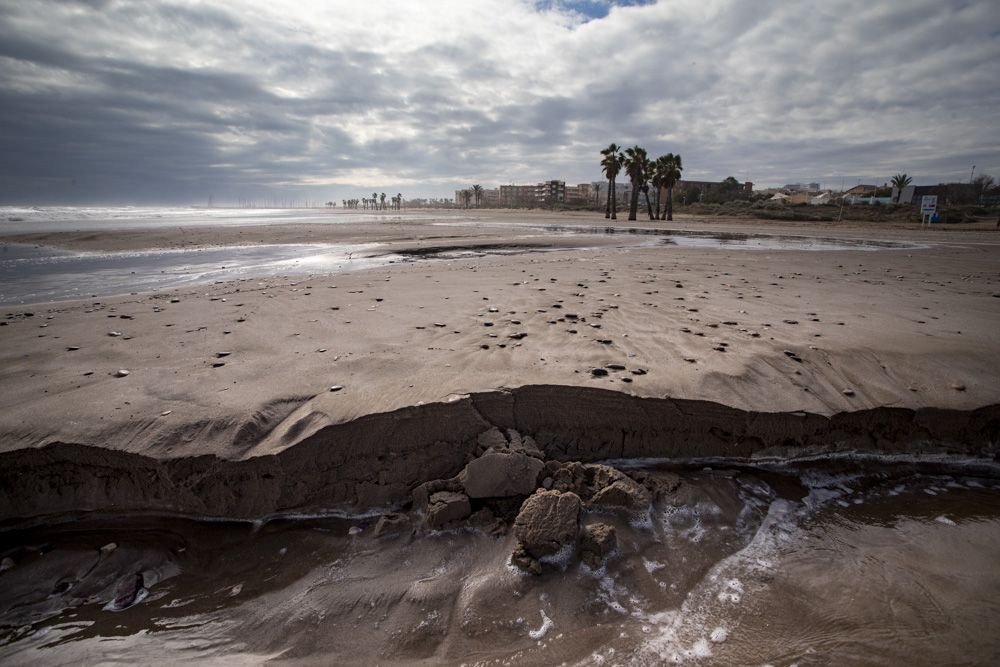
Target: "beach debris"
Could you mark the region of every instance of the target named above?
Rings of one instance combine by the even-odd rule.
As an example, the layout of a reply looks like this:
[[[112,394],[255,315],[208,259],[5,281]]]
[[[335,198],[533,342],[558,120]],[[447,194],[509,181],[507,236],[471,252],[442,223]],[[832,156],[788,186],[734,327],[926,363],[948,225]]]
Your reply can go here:
[[[543,462],[538,458],[517,451],[491,449],[479,457],[469,462],[459,475],[459,480],[469,498],[488,498],[531,494],[536,489],[538,476],[544,467]]]
[[[581,560],[593,569],[599,568],[610,553],[614,551],[617,546],[617,538],[615,528],[607,523],[600,522],[584,526],[580,534],[579,549]]]
[[[123,377],[130,375],[130,371],[125,369],[118,369],[113,375],[120,378]]]
[[[430,495],[427,508],[427,525],[432,528],[439,528],[452,521],[464,519],[471,514],[471,507],[468,496],[463,493],[451,491],[439,491]]]
[[[518,567],[534,574],[541,574],[541,563],[539,559],[557,554],[565,548],[571,548],[576,542],[582,505],[581,498],[574,493],[551,490],[539,490],[525,500],[515,520],[513,531],[517,544],[510,561]]]

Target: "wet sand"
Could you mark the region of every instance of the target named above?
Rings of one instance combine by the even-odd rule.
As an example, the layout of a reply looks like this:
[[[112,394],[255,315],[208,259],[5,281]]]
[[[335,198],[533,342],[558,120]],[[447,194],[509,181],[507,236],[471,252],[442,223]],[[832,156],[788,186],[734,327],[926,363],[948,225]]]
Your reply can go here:
[[[670,502],[658,501],[645,515],[599,512],[587,520],[613,523],[620,545],[599,568],[572,561],[554,565],[537,578],[508,566],[511,537],[463,528],[414,533],[410,528],[378,536],[374,518],[307,518],[263,523],[206,522],[152,517],[92,517],[3,535],[5,549],[18,563],[5,575],[0,602],[0,659],[9,664],[117,661],[216,664],[441,664],[518,665],[801,664],[889,665],[990,664],[1000,651],[994,632],[1000,581],[995,565],[1000,539],[1000,485],[997,478],[957,469],[927,475],[906,464],[845,467],[827,462],[804,467],[648,469],[650,474],[680,474],[682,483]],[[124,573],[139,572],[145,585],[140,596],[119,610],[111,608]]]

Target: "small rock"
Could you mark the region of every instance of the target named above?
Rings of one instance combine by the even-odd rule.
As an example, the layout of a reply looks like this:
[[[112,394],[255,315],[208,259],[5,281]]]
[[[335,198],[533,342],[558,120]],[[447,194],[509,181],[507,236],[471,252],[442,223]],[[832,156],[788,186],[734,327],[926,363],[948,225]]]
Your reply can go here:
[[[430,495],[427,511],[427,523],[432,528],[439,528],[452,521],[463,519],[471,515],[471,507],[468,496],[463,493],[447,491],[440,491]]]
[[[329,388],[330,393],[331,392],[336,392],[341,391],[344,387],[340,385],[334,385]]]
[[[601,522],[585,526],[581,531],[579,543],[581,558],[587,565],[594,569],[600,568],[605,558],[617,547],[617,541],[615,528],[609,524]]]
[[[616,371],[622,371],[626,370],[626,366],[621,364],[613,363],[607,365],[606,363],[605,368]]]
[[[966,387],[963,383],[957,382],[953,383],[952,382],[951,388],[957,391],[966,391]]]
[[[78,346],[67,346],[66,350],[69,351],[77,351],[81,348]]]
[[[160,416],[167,416],[171,414],[172,412],[172,410],[166,410],[162,412],[161,411]]]
[[[592,376],[597,377],[604,377],[609,375],[608,371],[603,368],[593,368],[590,372]]]
[[[119,378],[128,376],[131,372],[129,370],[121,369],[114,373],[114,376]]]
[[[231,355],[232,353],[229,351],[219,351],[221,352],[216,352],[215,355],[218,358],[223,358]]]
[[[519,340],[525,338],[528,334],[524,332],[519,332],[511,334],[510,333],[509,338],[512,339]]]
[[[15,561],[10,557],[4,557],[0,563],[0,573],[5,572],[15,567]]]
[[[109,542],[100,548],[101,552],[106,554],[111,552],[117,549],[118,545],[114,542]]]
[[[845,396],[852,397],[855,395],[855,391],[852,389],[844,389],[842,392]]]
[[[122,333],[117,331],[111,331],[107,334],[111,337],[119,337],[123,334]]]
[[[643,486],[630,478],[623,476],[594,494],[590,505],[610,507],[619,507],[635,511],[640,511],[648,508],[652,500],[650,492]]]
[[[459,475],[460,482],[470,498],[492,498],[531,494],[537,487],[537,479],[544,466],[540,459],[518,452],[491,450],[469,462]]]
[[[575,493],[550,490],[541,490],[536,492],[524,502],[514,524],[513,532],[521,547],[530,557],[539,558],[555,554],[566,545],[575,543],[579,526],[579,520],[582,509],[582,501]]]

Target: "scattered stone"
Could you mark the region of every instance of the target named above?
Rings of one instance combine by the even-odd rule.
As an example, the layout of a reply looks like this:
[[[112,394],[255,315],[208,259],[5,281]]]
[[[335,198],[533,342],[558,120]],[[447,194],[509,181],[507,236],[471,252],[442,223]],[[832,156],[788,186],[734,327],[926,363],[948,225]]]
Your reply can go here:
[[[590,372],[592,376],[597,377],[604,377],[609,375],[608,371],[603,368],[593,368]]]
[[[635,369],[630,372],[634,375],[641,376],[646,375],[648,371],[640,368],[641,369]]]
[[[100,548],[100,551],[105,554],[110,553],[117,549],[118,545],[114,542],[109,542]]]
[[[622,371],[626,370],[626,366],[621,364],[613,363],[607,365],[606,363],[605,368],[616,371]]]
[[[123,334],[122,333],[117,331],[111,331],[107,334],[111,337],[119,337]]]
[[[360,526],[351,526],[348,531],[348,535],[350,536],[354,536],[359,534],[364,531],[363,530]]]
[[[575,543],[578,531],[582,502],[575,493],[550,490],[540,490],[531,495],[523,504],[514,522],[513,533],[519,544],[519,548],[532,558],[536,559],[556,554],[565,546]]]
[[[445,327],[448,325],[445,323],[435,322],[434,321],[433,326],[441,328]]]
[[[226,365],[226,362],[220,361],[216,361],[211,364],[213,368],[218,368]]]
[[[619,478],[594,494],[590,502],[591,506],[619,507],[634,511],[641,511],[647,509],[652,501],[650,492],[642,485],[623,474]]]
[[[219,352],[216,352],[215,355],[218,358],[223,358],[231,355],[232,353],[228,351],[223,351]]]
[[[595,339],[597,343],[604,345],[610,345],[612,344],[612,340],[608,339]]]
[[[953,383],[952,382],[951,388],[957,391],[964,391],[966,390],[966,386],[964,384],[957,382]]]
[[[510,333],[509,338],[512,339],[519,340],[525,338],[528,334],[524,332],[519,332],[511,334]]]
[[[341,391],[344,387],[340,385],[334,385],[329,388],[330,393],[331,392],[336,392]]]
[[[77,351],[81,348],[78,346],[67,346],[66,350],[69,351]]]
[[[471,507],[468,496],[463,493],[448,491],[440,491],[430,495],[427,510],[427,524],[432,528],[439,528],[452,521],[464,519],[471,514]]]
[[[845,396],[852,397],[855,395],[855,391],[852,389],[844,389],[842,392]]]
[[[537,487],[538,477],[544,466],[543,462],[538,458],[519,452],[492,449],[468,463],[458,477],[469,498],[488,498],[523,495],[530,495]]]
[[[10,557],[4,557],[0,563],[0,573],[5,572],[15,567],[15,561]]]
[[[594,569],[599,568],[605,559],[617,546],[617,541],[615,528],[609,524],[601,522],[588,525],[583,528],[580,535],[579,548],[581,559],[589,566]]]
[[[128,376],[131,372],[129,370],[121,369],[114,373],[114,376],[119,378]]]

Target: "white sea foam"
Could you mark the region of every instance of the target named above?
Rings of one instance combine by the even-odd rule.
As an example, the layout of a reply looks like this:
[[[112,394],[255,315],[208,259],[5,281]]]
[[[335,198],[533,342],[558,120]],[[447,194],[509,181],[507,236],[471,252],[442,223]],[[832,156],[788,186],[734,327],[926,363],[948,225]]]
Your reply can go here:
[[[547,616],[544,610],[540,610],[540,614],[542,619],[542,623],[540,627],[534,630],[529,630],[529,637],[534,640],[539,640],[543,638],[554,625],[553,621]]]

